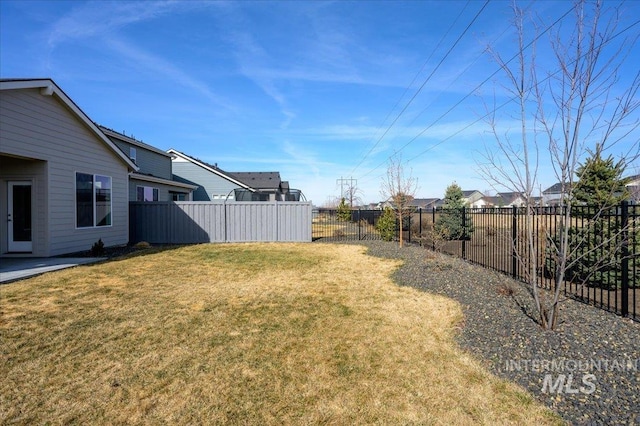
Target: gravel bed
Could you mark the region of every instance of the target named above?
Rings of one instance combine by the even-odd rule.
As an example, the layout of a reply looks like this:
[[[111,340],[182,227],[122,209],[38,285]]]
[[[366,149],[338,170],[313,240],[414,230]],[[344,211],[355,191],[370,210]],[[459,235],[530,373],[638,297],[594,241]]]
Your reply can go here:
[[[555,331],[544,331],[535,321],[533,298],[525,285],[502,274],[416,246],[407,246],[400,249],[397,244],[380,241],[361,241],[373,256],[402,259],[406,262],[395,274],[394,278],[398,284],[449,297],[462,304],[464,319],[458,338],[459,344],[480,359],[490,371],[501,377],[517,383],[528,390],[533,396],[563,417],[569,423],[579,425],[640,425],[640,324],[594,307],[563,297],[559,317],[560,323]],[[563,375],[565,379],[564,386],[560,385]]]

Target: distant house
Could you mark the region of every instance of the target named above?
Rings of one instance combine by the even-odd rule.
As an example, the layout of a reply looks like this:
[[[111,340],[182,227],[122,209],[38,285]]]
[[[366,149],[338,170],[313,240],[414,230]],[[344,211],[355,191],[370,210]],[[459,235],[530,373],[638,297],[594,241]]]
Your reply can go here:
[[[635,175],[627,177],[628,181],[626,186],[629,192],[629,200],[635,203],[640,203],[640,175]]]
[[[531,196],[530,199],[530,203],[535,206],[543,206],[543,198],[540,196]]]
[[[561,183],[556,183],[542,192],[542,204],[546,206],[558,205],[560,203],[562,187]],[[640,175],[633,175],[626,178],[628,181],[626,185],[629,192],[629,199],[634,202],[640,202]],[[565,193],[568,192],[568,188],[565,188]]]
[[[288,181],[282,181],[279,172],[230,172],[229,174],[247,185],[255,191],[239,188],[235,190],[235,195],[236,201],[271,201],[275,200],[280,201],[300,201],[300,191],[291,189]]]
[[[192,192],[196,189],[196,185],[176,181],[172,179],[172,156],[166,152],[147,144],[103,126],[99,126],[100,130],[133,162],[138,166],[139,170],[129,175],[129,201],[190,201]]]
[[[416,208],[420,208],[424,210],[429,210],[434,208],[440,199],[438,198],[417,198],[412,201],[410,205]]]
[[[484,206],[482,207],[506,207],[503,203],[504,201],[501,197],[497,196],[487,196],[483,197]]]
[[[383,210],[387,208],[396,208],[391,200],[392,199],[388,199],[384,201],[380,201],[377,205],[379,210]]]
[[[2,79],[0,84],[0,199],[3,207],[0,211],[0,252],[2,256],[17,254],[23,256],[46,257],[87,250],[101,238],[105,246],[123,245],[129,241],[129,172],[136,173],[138,168],[51,79]]]
[[[185,154],[174,149],[167,150],[172,157],[173,176],[174,180],[197,186],[192,196],[194,201],[230,200],[235,201],[300,201],[301,194],[299,190],[291,189],[288,182],[281,180],[279,172],[228,172],[221,169],[216,164],[212,165],[194,157]]]
[[[244,183],[214,165],[209,164],[199,159],[187,155],[174,149],[170,149],[166,152],[172,156],[172,163],[173,179],[185,183],[197,186],[192,195],[194,201],[203,201],[226,200],[228,199],[235,200],[234,190],[239,188],[248,190],[254,193],[254,190]]]
[[[524,205],[526,201],[524,196],[520,193],[516,192],[502,192],[504,193],[499,193],[495,196],[486,196],[482,199],[486,207],[520,207]]]
[[[463,195],[465,203],[468,207],[475,208],[484,206],[484,201],[482,200],[484,196],[480,191],[474,190],[466,190],[468,191],[463,190]]]
[[[542,194],[542,204],[545,206],[550,206],[559,205],[562,197],[562,183],[558,182],[560,183],[556,183],[543,191]],[[565,193],[568,191],[565,189]]]

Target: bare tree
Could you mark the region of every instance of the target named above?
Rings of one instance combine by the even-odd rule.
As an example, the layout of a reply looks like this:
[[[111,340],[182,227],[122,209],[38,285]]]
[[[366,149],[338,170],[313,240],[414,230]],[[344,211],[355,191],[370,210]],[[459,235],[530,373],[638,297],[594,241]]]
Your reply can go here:
[[[323,208],[336,209],[340,203],[341,200],[340,197],[334,196],[329,196],[322,205]]]
[[[356,179],[351,179],[345,184],[344,195],[345,198],[348,202],[350,207],[353,208],[356,206],[362,205],[362,191],[358,188]]]
[[[417,189],[417,181],[410,172],[406,175],[400,156],[397,154],[389,159],[386,176],[383,180],[381,187],[381,194],[384,199],[391,201],[398,220],[400,225],[399,240],[400,247],[403,247],[403,227],[404,221],[409,215],[411,210],[410,203],[414,200]]]
[[[488,119],[498,147],[498,152],[487,150],[484,163],[480,165],[481,172],[492,183],[523,194],[526,201],[525,230],[526,247],[518,251],[518,260],[527,272],[525,278],[530,286],[541,325],[546,329],[554,329],[557,323],[560,291],[567,271],[576,260],[577,252],[569,236],[571,224],[574,183],[580,162],[589,148],[599,144],[605,149],[611,149],[638,129],[640,122],[636,114],[640,105],[637,97],[640,84],[640,71],[636,72],[625,91],[621,91],[617,84],[620,78],[620,71],[630,49],[637,41],[637,37],[619,39],[625,32],[617,29],[620,11],[616,9],[608,11],[611,17],[605,20],[601,1],[589,2],[581,0],[574,4],[575,19],[572,31],[567,33],[564,28],[550,32],[550,45],[557,68],[543,77],[536,60],[535,42],[525,44],[525,26],[530,22],[522,9],[513,3],[514,24],[518,37],[517,65],[512,66],[495,49],[489,49],[492,56],[503,70],[508,82],[507,89],[518,102],[520,126],[517,139],[499,132],[494,108]],[[560,234],[554,239],[548,233],[542,241],[534,230],[535,211],[532,197],[538,185],[538,166],[541,159],[539,148],[546,145],[550,154],[549,159],[561,187],[560,204],[562,215],[559,222]],[[539,246],[549,243],[555,262],[555,290],[545,301],[543,293],[539,291]],[[626,150],[626,162],[637,158],[640,142],[636,139]]]

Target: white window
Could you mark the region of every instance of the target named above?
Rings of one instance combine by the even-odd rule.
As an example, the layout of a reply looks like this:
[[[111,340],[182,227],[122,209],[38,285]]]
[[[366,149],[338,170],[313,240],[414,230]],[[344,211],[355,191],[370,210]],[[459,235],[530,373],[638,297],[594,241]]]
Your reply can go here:
[[[152,201],[158,201],[158,196],[159,192],[158,188],[149,187],[143,186],[137,186],[137,201],[141,201],[145,202]]]
[[[112,226],[111,209],[112,211],[111,200],[112,181],[111,177],[81,173],[76,173],[76,224],[77,228]]]
[[[131,147],[129,149],[129,157],[135,164],[137,159],[137,154],[136,149],[137,148]]]

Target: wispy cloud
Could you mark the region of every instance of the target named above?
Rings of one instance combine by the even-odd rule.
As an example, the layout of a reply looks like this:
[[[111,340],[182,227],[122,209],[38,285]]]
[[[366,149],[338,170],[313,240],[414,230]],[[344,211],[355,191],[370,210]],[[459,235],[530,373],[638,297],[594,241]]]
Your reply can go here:
[[[458,137],[471,137],[475,138],[481,134],[485,134],[489,129],[486,123],[481,121],[472,124],[472,120],[461,120],[459,121],[452,121],[427,127],[417,126],[406,126],[398,125],[394,127],[388,137],[384,137],[383,141],[388,141],[392,140],[400,142],[404,141],[408,141],[414,138],[417,140],[430,139],[440,140],[449,137],[454,134]],[[292,133],[309,136],[313,136],[319,139],[328,140],[361,141],[366,140],[371,141],[372,146],[379,137],[379,135],[384,128],[365,125],[336,124],[319,127],[307,128],[292,130]],[[509,123],[504,122],[500,129],[509,129]]]
[[[196,78],[159,56],[149,53],[118,37],[110,37],[105,40],[106,46],[122,58],[127,59],[136,66],[154,74],[162,74],[170,81],[192,90],[207,98],[211,101],[227,109],[234,110],[235,108],[232,103],[213,92],[206,83]]]
[[[316,176],[320,175],[321,168],[320,167],[321,163],[315,154],[309,150],[297,145],[293,144],[289,141],[285,141],[283,145],[283,151],[291,157],[296,163],[305,168]]]
[[[235,47],[234,51],[239,67],[239,71],[247,78],[252,81],[279,105],[282,113],[285,117],[280,127],[285,130],[296,116],[288,104],[286,97],[278,87],[276,79],[255,71],[271,61],[270,57],[266,51],[255,39],[252,34],[237,27],[228,34],[228,38]]]
[[[64,16],[53,24],[47,40],[50,48],[54,48],[59,44],[71,40],[93,37],[109,33],[131,24],[152,19],[169,13],[177,6],[179,2],[171,1],[143,2],[114,2],[93,1],[86,3],[81,3],[68,14]]]
[[[126,39],[119,34],[123,28],[141,22],[153,20],[172,13],[189,11],[195,7],[200,7],[200,3],[170,1],[148,2],[99,2],[83,3],[61,18],[53,24],[48,36],[48,47],[52,51],[61,44],[74,42],[78,40],[84,41],[89,40],[93,43],[99,43],[107,50],[117,55],[122,61],[154,75],[162,75],[168,80],[203,96],[219,106],[231,110],[235,110],[234,104],[213,92],[208,84],[176,66],[168,60],[144,50]]]

